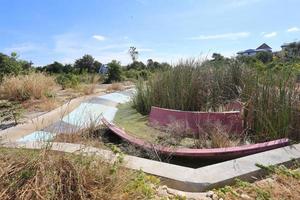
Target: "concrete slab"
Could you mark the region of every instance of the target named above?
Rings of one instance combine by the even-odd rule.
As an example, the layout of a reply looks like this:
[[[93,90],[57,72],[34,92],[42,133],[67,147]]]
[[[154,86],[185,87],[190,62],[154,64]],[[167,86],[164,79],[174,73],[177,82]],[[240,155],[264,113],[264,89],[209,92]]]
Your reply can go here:
[[[81,103],[78,107],[61,120],[65,122],[79,127],[84,128],[88,127],[91,123],[100,124],[100,119],[102,115],[106,116],[110,119],[113,117],[117,110],[118,109],[113,107],[97,104],[85,103]]]
[[[70,134],[78,132],[80,129],[80,127],[70,124],[60,120],[61,121],[58,121],[42,129],[42,131],[54,133]]]
[[[93,98],[85,102],[87,103],[98,104],[100,104],[108,106],[116,107],[119,103],[115,102],[116,101],[111,101],[109,100],[96,97]]]
[[[129,96],[115,92],[116,93],[112,93],[100,96],[97,98],[104,99],[115,102],[120,103],[124,103],[129,102],[131,98]]]
[[[55,135],[55,134],[49,132],[41,131],[36,131],[34,132],[29,135],[27,135],[17,140],[19,142],[25,142],[40,141],[44,141],[46,142],[52,140]]]
[[[136,91],[135,89],[127,89],[129,90],[125,90],[118,92],[118,93],[131,97],[133,97]]]

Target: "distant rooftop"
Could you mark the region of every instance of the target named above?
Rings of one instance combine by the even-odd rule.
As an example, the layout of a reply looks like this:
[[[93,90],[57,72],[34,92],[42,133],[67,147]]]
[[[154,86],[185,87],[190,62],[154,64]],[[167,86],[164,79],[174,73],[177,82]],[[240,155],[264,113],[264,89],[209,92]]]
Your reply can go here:
[[[254,55],[258,52],[266,51],[268,52],[272,52],[272,48],[268,45],[265,43],[264,43],[255,49],[248,49],[244,51],[241,51],[237,52],[237,54],[242,55]]]

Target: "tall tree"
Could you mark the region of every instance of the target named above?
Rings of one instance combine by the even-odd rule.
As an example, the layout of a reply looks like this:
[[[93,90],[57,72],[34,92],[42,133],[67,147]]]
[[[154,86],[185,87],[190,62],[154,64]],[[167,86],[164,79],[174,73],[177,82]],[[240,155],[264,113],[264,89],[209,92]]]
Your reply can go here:
[[[130,55],[133,62],[137,61],[139,52],[138,52],[136,47],[130,47],[128,52],[129,52]]]
[[[90,73],[97,71],[94,69],[96,69],[94,65],[95,59],[90,55],[87,54],[85,55],[81,58],[76,60],[74,66],[74,67],[79,69],[81,73],[82,72],[85,70],[89,72]]]

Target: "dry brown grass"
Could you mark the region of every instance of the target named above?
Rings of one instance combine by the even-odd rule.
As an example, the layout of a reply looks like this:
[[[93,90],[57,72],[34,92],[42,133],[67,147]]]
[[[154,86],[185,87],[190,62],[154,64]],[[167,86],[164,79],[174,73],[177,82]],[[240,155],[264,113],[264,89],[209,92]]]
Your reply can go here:
[[[74,155],[48,151],[46,150],[37,151],[9,149],[0,149],[0,200],[21,199],[27,200],[46,199],[97,199],[105,200],[128,199],[152,199],[155,190],[151,184],[151,180],[144,175],[140,173],[129,171],[122,168],[107,164],[97,157],[84,157],[80,155]],[[150,196],[147,192],[153,192]],[[139,181],[141,177],[143,182]]]
[[[60,105],[56,98],[46,98],[48,99],[43,99],[45,100],[38,105],[40,106],[38,106],[41,111],[50,111],[56,108]]]
[[[88,84],[82,86],[82,90],[83,94],[87,95],[94,94],[96,91],[95,92],[96,88],[96,87],[100,80],[100,77],[98,76],[92,76],[89,84]]]
[[[244,143],[244,140],[247,138],[243,135],[235,135],[232,133],[228,132],[225,127],[220,124],[216,123],[217,124],[207,124],[199,129],[197,134],[194,134],[194,139],[195,147],[202,148],[216,148],[231,147],[238,146]]]
[[[104,127],[96,126],[95,123],[90,123],[88,127],[89,128],[81,129],[80,128],[72,130],[68,130],[68,133],[63,133],[56,130],[50,131],[56,133],[56,135],[54,139],[55,142],[74,143],[79,144],[83,144],[99,148],[107,148],[104,144],[102,140],[102,136],[105,132],[106,130]]]
[[[109,92],[118,91],[123,89],[123,85],[120,83],[112,83],[112,84],[108,86],[106,90],[108,91],[106,92]]]
[[[1,85],[0,90],[1,98],[17,101],[23,101],[29,99],[40,99],[47,96],[51,94],[52,89],[55,88],[56,84],[55,80],[53,77],[45,75],[41,73],[33,73],[28,75],[8,76],[4,77],[3,81]]]

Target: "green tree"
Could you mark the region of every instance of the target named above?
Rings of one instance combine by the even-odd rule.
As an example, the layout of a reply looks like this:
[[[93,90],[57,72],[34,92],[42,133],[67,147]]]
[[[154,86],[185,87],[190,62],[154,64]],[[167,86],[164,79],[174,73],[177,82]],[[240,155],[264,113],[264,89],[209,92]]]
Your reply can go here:
[[[4,54],[0,53],[0,83],[1,81],[5,75],[17,75],[22,71],[22,67],[21,63],[17,61],[17,55],[16,53],[12,53],[11,56],[8,56]]]
[[[136,47],[130,47],[128,52],[129,52],[130,55],[133,62],[137,61],[139,52],[138,52]]]
[[[128,65],[127,68],[128,70],[133,69],[137,70],[141,70],[146,68],[145,64],[143,62],[135,61],[134,62]]]
[[[256,58],[265,64],[271,62],[273,59],[273,54],[271,52],[267,52],[263,51],[262,52],[258,52],[255,56]]]
[[[94,66],[95,72],[97,72],[98,73],[100,68],[102,65],[102,63],[96,60],[94,62]]]
[[[120,62],[116,61],[117,60],[112,60],[112,62],[108,63],[108,76],[106,80],[106,83],[116,82],[121,81],[122,77],[121,76],[121,67]]]
[[[224,60],[224,56],[220,55],[222,54],[217,53],[213,53],[212,56],[213,60],[216,61],[220,61]]]
[[[85,55],[81,58],[76,60],[74,66],[74,67],[79,69],[80,73],[81,73],[86,70],[86,71],[90,73],[95,72],[96,72],[96,68],[94,64],[95,60],[91,55],[85,54],[87,55]]]
[[[284,58],[289,60],[297,58],[300,58],[300,42],[293,42],[282,46],[283,48],[283,50]]]
[[[45,66],[44,69],[46,72],[51,73],[62,73],[64,68],[64,65],[63,64],[56,61],[51,64]]]

